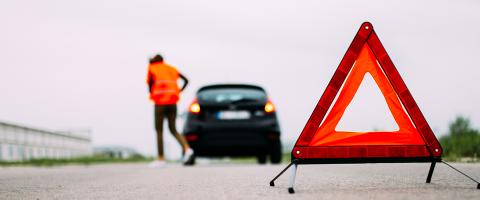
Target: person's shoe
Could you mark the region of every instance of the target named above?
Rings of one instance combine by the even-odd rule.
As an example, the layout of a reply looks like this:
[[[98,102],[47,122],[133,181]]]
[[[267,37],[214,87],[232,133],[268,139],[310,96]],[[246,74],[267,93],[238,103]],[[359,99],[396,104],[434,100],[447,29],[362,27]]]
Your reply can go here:
[[[184,165],[193,165],[194,163],[194,151],[191,149],[189,149],[185,151],[184,155],[182,160]]]
[[[155,160],[151,162],[148,166],[151,168],[163,168],[166,164],[167,163],[163,160]]]

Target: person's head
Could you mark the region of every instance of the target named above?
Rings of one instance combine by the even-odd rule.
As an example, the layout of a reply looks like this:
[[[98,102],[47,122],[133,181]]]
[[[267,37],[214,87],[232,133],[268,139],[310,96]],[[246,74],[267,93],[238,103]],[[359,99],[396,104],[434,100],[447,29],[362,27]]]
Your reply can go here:
[[[155,55],[154,57],[150,58],[150,64],[157,62],[163,62],[164,58],[163,60],[163,57],[159,54]]]

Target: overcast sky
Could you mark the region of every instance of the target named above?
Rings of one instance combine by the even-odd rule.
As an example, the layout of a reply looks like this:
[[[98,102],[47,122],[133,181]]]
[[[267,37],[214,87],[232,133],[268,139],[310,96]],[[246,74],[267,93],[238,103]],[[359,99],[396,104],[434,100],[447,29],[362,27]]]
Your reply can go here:
[[[468,116],[476,128],[480,123],[480,95],[478,87],[480,43],[480,3],[476,1],[313,1],[248,0],[236,1],[217,0],[213,1],[130,1],[108,0],[59,1],[47,0],[39,1],[1,0],[0,5],[0,98],[0,120],[51,129],[92,128],[94,145],[118,144],[133,147],[144,153],[155,154],[155,135],[153,125],[153,107],[149,101],[145,81],[148,58],[158,52],[163,54],[167,62],[175,66],[190,79],[191,83],[183,95],[179,107],[180,112],[185,111],[198,87],[211,83],[254,83],[265,87],[276,106],[285,142],[293,142],[298,136],[362,22],[370,21],[437,137],[445,134],[449,123],[458,115]],[[364,84],[340,124],[347,129],[389,129],[392,125],[386,105],[374,84]],[[170,155],[177,156],[178,146],[168,134],[166,148]],[[180,129],[183,121],[178,121]]]

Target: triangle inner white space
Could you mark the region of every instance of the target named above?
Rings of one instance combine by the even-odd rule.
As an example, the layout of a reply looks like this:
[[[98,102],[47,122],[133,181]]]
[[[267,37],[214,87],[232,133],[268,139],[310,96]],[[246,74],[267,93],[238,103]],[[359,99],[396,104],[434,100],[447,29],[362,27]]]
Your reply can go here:
[[[364,132],[385,131],[395,131],[399,130],[398,124],[396,123],[390,110],[389,109],[384,97],[370,73],[366,73],[362,82],[351,102],[347,107],[335,130],[338,131]]]

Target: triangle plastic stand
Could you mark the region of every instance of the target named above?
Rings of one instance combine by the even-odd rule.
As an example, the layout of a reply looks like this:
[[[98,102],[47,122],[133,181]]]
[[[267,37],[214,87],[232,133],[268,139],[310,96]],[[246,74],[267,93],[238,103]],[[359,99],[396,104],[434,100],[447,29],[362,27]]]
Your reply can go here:
[[[366,163],[393,163],[416,162],[427,162],[431,163],[426,182],[430,183],[436,162],[440,162],[443,150],[408,89],[376,34],[371,23],[365,22],[361,26],[348,49],[300,135],[291,153],[292,162],[269,183],[274,187],[274,181],[293,165],[289,185],[289,192],[294,193],[293,187],[296,174],[297,165],[302,164]],[[366,73],[370,73],[380,89],[395,120],[399,126],[399,131],[356,132],[336,131],[335,129],[346,108],[350,103]]]

